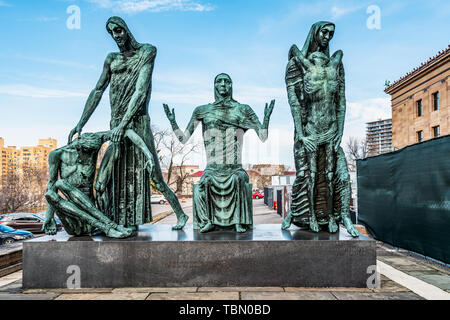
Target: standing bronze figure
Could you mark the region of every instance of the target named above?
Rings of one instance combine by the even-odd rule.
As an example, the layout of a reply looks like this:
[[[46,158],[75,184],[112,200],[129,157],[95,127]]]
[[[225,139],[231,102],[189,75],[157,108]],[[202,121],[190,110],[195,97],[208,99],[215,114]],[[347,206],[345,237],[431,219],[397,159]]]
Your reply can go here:
[[[110,127],[112,131],[111,142],[102,161],[95,187],[98,196],[102,201],[104,213],[120,225],[135,229],[139,225],[152,221],[150,200],[151,194],[150,178],[154,181],[156,186],[165,196],[175,211],[178,221],[174,229],[182,229],[188,218],[184,213],[176,196],[164,181],[161,170],[150,124],[148,109],[151,93],[151,80],[157,48],[150,44],[142,44],[137,42],[124,21],[118,17],[111,17],[106,24],[106,29],[118,45],[120,52],[109,53],[106,58],[101,76],[96,86],[89,96],[80,120],[69,136],[69,144],[76,132],[80,135],[82,129],[98,105],[104,92],[109,84],[110,88],[109,94],[111,109],[111,116]],[[147,159],[140,149],[135,146],[124,134],[126,129],[131,129],[141,137],[152,154],[155,164],[151,175],[145,170]]]
[[[345,81],[342,60],[343,53],[340,49],[330,57],[329,48],[329,42],[334,35],[335,25],[330,22],[321,21],[312,25],[304,46],[301,51],[294,45],[290,48],[286,76],[287,92],[295,127],[294,155],[297,175],[292,190],[292,199],[291,210],[283,222],[282,228],[287,229],[292,223],[298,226],[306,227],[315,232],[319,232],[322,226],[326,227],[330,233],[338,232],[338,222],[342,221],[350,234],[355,237],[359,235],[352,223],[349,215],[351,191],[347,166],[344,153],[340,145],[343,133],[346,106],[345,95]]]

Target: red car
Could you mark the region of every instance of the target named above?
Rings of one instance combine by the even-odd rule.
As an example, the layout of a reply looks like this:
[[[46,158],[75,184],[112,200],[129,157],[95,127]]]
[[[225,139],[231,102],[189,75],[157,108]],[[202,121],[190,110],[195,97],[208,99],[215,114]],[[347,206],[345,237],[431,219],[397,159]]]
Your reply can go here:
[[[259,199],[264,198],[264,195],[260,192],[257,190],[253,190],[252,195],[253,199]]]

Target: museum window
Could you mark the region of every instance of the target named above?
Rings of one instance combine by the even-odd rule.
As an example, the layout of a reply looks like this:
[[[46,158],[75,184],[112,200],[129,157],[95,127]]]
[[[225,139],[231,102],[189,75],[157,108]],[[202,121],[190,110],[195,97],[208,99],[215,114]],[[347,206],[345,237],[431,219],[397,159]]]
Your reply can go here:
[[[416,102],[417,104],[417,115],[418,117],[422,116],[423,112],[423,108],[422,101],[421,99]]]
[[[423,140],[423,131],[421,130],[422,131],[418,131],[417,134],[417,142],[422,142]]]
[[[440,136],[440,126],[434,126],[433,128],[432,126],[433,132],[433,137],[435,137],[435,138]]]
[[[436,92],[432,94],[433,100],[433,111],[439,110],[439,92]]]

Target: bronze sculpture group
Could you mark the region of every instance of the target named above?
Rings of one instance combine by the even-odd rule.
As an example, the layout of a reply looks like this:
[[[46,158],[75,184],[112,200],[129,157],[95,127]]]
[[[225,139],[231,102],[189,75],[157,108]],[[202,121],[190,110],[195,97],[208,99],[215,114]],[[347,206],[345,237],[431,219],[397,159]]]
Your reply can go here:
[[[154,46],[137,42],[123,20],[118,17],[110,17],[105,27],[119,47],[119,52],[110,53],[106,58],[101,76],[88,98],[80,120],[70,133],[67,145],[52,152],[49,160],[50,176],[46,196],[48,206],[43,230],[48,234],[56,234],[55,214],[57,214],[68,233],[74,235],[102,233],[109,237],[120,238],[131,236],[138,226],[152,221],[150,200],[151,188],[150,179],[166,198],[176,214],[177,223],[172,229],[182,229],[188,220],[175,194],[164,181],[150,124],[148,109],[151,94],[152,74],[156,53]],[[338,222],[342,222],[352,236],[359,236],[349,217],[350,189],[348,170],[341,144],[345,113],[345,84],[341,50],[329,57],[329,42],[333,36],[335,27],[331,22],[318,22],[312,26],[302,51],[295,46],[291,46],[286,74],[287,92],[295,127],[294,148],[296,179],[293,186],[291,210],[282,223],[282,229],[287,229],[292,224],[318,232],[323,225],[330,233],[338,232]],[[251,189],[248,176],[241,164],[243,134],[253,128],[262,142],[267,139],[269,122],[276,100],[266,105],[262,124],[250,106],[237,102],[232,95],[232,81],[229,75],[221,72],[214,80],[214,102],[196,107],[185,131],[180,130],[175,118],[175,111],[164,104],[164,109],[175,135],[181,143],[186,143],[200,122],[207,156],[207,166],[200,181],[193,189],[193,227],[201,233],[220,229],[231,229],[242,233],[253,227],[253,217]],[[111,110],[110,131],[94,133],[81,133],[84,126],[98,105],[108,85]],[[97,153],[105,141],[111,141],[97,171],[96,172]]]

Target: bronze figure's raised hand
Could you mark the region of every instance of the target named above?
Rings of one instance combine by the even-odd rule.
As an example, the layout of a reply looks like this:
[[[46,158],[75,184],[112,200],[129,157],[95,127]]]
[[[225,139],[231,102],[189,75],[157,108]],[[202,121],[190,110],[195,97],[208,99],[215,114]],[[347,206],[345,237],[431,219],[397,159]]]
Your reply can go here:
[[[272,99],[269,106],[267,103],[265,104],[264,117],[266,118],[270,118],[271,115],[273,111],[275,103],[275,102],[274,98],[273,101]]]
[[[167,104],[163,104],[164,109],[167,117],[170,122],[174,122],[175,120],[175,112],[173,108],[171,112]]]

